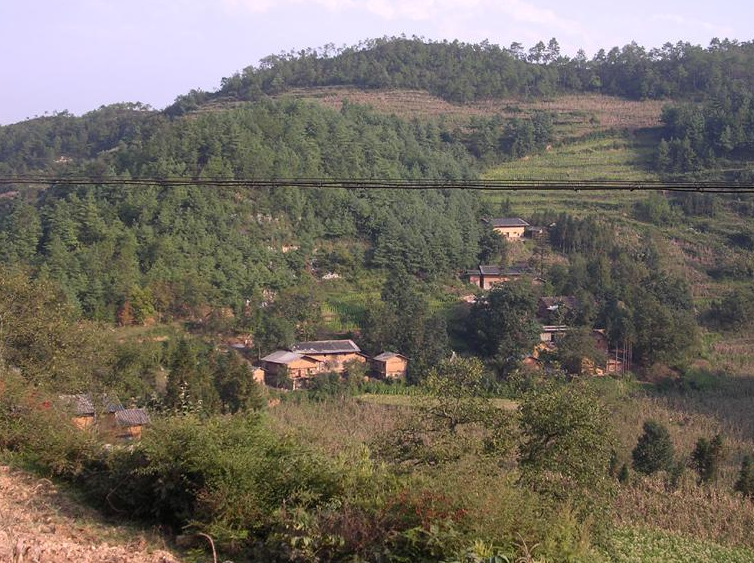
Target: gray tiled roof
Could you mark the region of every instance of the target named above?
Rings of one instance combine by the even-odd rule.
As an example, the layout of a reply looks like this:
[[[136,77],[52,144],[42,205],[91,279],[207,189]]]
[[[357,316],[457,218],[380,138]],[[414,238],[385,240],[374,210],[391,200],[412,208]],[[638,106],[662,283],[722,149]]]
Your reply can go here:
[[[281,364],[288,364],[295,361],[302,359],[305,355],[294,352],[282,350],[278,350],[266,356],[261,359],[263,362],[267,362]]]
[[[118,425],[123,426],[141,426],[149,424],[150,420],[147,413],[144,409],[134,408],[129,409],[124,409],[115,413],[115,420]]]
[[[316,341],[300,342],[291,346],[291,351],[303,354],[326,354],[349,353],[356,353],[360,352],[360,348],[351,340],[325,340],[321,341]]]
[[[407,358],[401,354],[394,352],[384,352],[374,357],[374,360],[381,361],[386,361],[392,358],[396,357]]]
[[[484,275],[491,275],[514,276],[522,275],[524,273],[524,269],[519,267],[510,267],[502,270],[499,266],[491,265],[479,265],[479,272]]]
[[[527,222],[520,218],[493,218],[489,220],[493,228],[518,227],[526,227],[530,225]]]
[[[103,394],[99,396],[94,401],[90,394],[75,394],[71,395],[60,395],[59,398],[61,402],[78,416],[94,415],[96,411],[111,413],[117,412],[123,410],[123,407],[118,399]]]

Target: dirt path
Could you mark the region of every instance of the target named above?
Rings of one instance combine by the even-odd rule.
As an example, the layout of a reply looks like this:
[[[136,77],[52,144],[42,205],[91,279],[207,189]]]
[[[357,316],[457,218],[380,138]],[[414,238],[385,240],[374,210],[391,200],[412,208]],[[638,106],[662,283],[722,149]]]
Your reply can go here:
[[[104,524],[97,521],[96,513],[73,502],[57,491],[53,484],[46,480],[32,477],[24,473],[12,470],[5,466],[0,466],[0,563],[180,563],[172,554],[156,547],[143,535],[132,530]]]

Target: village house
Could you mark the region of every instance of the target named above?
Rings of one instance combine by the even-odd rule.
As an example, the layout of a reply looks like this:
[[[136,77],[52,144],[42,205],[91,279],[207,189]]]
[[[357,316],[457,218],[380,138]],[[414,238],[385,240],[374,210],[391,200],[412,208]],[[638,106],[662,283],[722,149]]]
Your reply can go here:
[[[133,440],[137,440],[141,438],[143,427],[150,424],[150,420],[148,414],[144,409],[136,408],[130,408],[115,412],[114,415],[112,430],[115,438],[128,441]]]
[[[114,440],[129,440],[140,439],[143,427],[151,423],[147,413],[144,409],[132,408],[125,409],[118,400],[102,395],[93,399],[91,395],[85,394],[77,394],[75,395],[63,395],[59,397],[63,407],[69,411],[73,425],[80,429],[95,429]]]
[[[321,361],[307,355],[289,351],[278,350],[268,355],[261,359],[262,367],[265,373],[265,380],[274,382],[285,372],[292,382],[293,389],[298,389],[303,387],[308,379],[312,378],[321,371]]]
[[[519,278],[525,274],[524,269],[516,267],[504,268],[493,265],[481,265],[476,269],[467,271],[464,276],[470,283],[484,290],[490,289],[493,285],[510,281]]]
[[[566,334],[569,329],[569,327],[565,325],[543,325],[540,332],[540,342],[550,345],[556,345]]]
[[[605,329],[591,329],[591,335],[596,349],[605,354],[606,361],[604,365],[595,365],[590,359],[583,358],[581,372],[599,376],[607,374],[618,374],[626,372],[626,352],[617,348],[610,349],[607,335]],[[535,348],[530,358],[538,359],[541,352],[548,351],[552,352],[557,349],[558,344],[571,328],[566,325],[543,325],[540,334],[540,343]]]
[[[323,363],[321,370],[323,371],[342,373],[346,370],[345,364],[350,361],[354,361],[365,363],[367,359],[358,346],[351,340],[324,340],[320,341],[315,341],[301,342],[291,346],[290,351],[307,356]]]
[[[379,378],[384,379],[401,379],[405,378],[407,370],[408,358],[398,353],[392,352],[384,352],[371,359],[372,372]]]
[[[507,239],[517,240],[522,238],[525,234],[526,228],[531,226],[527,222],[520,218],[494,218],[489,220],[489,222],[495,232]]]
[[[106,395],[101,395],[95,398],[88,394],[75,394],[71,395],[60,395],[59,398],[61,405],[71,416],[71,421],[73,425],[80,429],[91,428],[95,421],[101,417],[112,418],[114,414],[124,408],[117,399],[111,398]]]

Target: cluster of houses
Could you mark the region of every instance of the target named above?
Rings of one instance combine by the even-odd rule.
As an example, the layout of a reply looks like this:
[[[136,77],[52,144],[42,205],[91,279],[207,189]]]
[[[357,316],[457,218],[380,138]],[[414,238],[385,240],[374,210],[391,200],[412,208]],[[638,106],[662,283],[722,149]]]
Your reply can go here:
[[[554,352],[557,348],[559,341],[572,329],[567,323],[571,315],[580,305],[574,296],[547,296],[539,299],[537,317],[542,324],[540,335],[540,342],[524,361],[524,365],[537,368],[541,363],[540,359],[545,352]],[[502,267],[497,265],[480,265],[476,268],[465,272],[464,277],[468,282],[483,290],[489,290],[495,285],[519,279],[524,276],[530,276],[533,285],[542,285],[545,280],[536,276],[525,266]],[[626,369],[628,362],[626,351],[616,348],[610,348],[607,336],[603,329],[592,329],[591,334],[596,348],[603,353],[607,359],[604,366],[590,366],[589,371],[597,376],[612,373],[623,373]],[[514,241],[529,238],[535,239],[544,235],[547,230],[543,227],[533,226],[521,218],[492,218],[487,221],[493,229],[505,239]]]
[[[508,282],[532,274],[530,270],[524,265],[505,267],[497,265],[479,265],[476,269],[465,271],[464,278],[484,291],[490,289],[496,284]],[[492,218],[487,221],[495,232],[507,240],[515,241],[530,238],[535,239],[545,234],[545,227],[533,226],[521,218]],[[532,284],[539,285],[545,282],[542,278],[532,275]]]
[[[106,395],[94,396],[90,394],[59,395],[60,406],[70,415],[72,424],[80,429],[95,429],[114,442],[120,442],[140,439],[143,427],[150,424],[150,419],[145,409],[137,408],[125,408],[118,400]]]
[[[404,378],[406,374],[408,359],[399,353],[391,352],[384,352],[374,357],[369,357],[350,339],[343,340],[328,340],[300,342],[285,350],[278,350],[262,358],[259,366],[253,369],[254,381],[276,385],[280,380],[280,376],[284,374],[291,381],[293,389],[304,388],[318,373],[345,373],[351,363],[366,364],[367,372],[374,377],[385,380],[394,380]]]

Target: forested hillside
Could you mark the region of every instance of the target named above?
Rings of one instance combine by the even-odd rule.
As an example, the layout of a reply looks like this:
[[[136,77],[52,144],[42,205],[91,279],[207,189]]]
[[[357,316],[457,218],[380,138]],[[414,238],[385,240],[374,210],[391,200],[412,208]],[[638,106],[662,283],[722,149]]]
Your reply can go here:
[[[352,47],[337,49],[331,46],[318,50],[309,49],[265,58],[258,67],[249,67],[242,72],[224,80],[219,91],[214,94],[193,93],[179,99],[168,111],[179,113],[214,96],[232,96],[241,99],[257,99],[260,95],[278,93],[292,87],[335,85],[352,85],[364,88],[387,88],[422,89],[454,102],[521,95],[540,96],[568,92],[600,91],[607,94],[633,98],[664,98],[706,96],[728,89],[749,90],[754,86],[754,43],[714,40],[708,48],[680,42],[649,50],[634,43],[597,52],[591,60],[581,51],[575,58],[562,55],[556,39],[538,43],[526,51],[521,43],[513,43],[508,49],[488,43],[432,42],[414,38],[384,38],[367,41]]]

